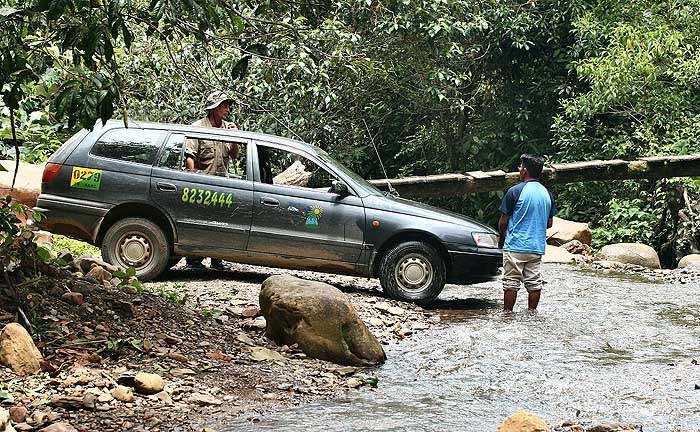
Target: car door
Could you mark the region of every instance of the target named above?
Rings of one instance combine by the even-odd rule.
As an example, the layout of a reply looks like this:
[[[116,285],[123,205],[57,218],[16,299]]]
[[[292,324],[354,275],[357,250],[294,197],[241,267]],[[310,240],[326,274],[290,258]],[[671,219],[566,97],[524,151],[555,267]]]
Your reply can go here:
[[[248,250],[253,252],[354,263],[358,261],[363,245],[365,221],[365,213],[362,201],[359,197],[352,195],[342,196],[329,192],[330,184],[337,177],[324,167],[321,161],[311,155],[289,149],[282,145],[263,142],[255,142],[256,157],[253,169],[255,171],[253,217]],[[302,184],[305,176],[307,183]]]
[[[166,211],[175,224],[178,246],[193,253],[215,250],[234,250],[245,251],[248,242],[253,208],[253,181],[247,174],[249,170],[246,154],[248,144],[246,140],[233,140],[215,135],[174,133],[169,137],[151,174],[151,196],[154,202]],[[239,156],[236,161],[232,161],[229,176],[219,176],[187,171],[184,166],[184,143],[189,139],[199,139],[233,141],[239,145]]]

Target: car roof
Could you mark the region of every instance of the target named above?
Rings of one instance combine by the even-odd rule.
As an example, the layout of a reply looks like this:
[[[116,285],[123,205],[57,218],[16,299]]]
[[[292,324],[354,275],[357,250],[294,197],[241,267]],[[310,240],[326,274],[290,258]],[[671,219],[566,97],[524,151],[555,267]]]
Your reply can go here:
[[[150,129],[148,128],[161,129],[176,132],[185,132],[210,133],[214,132],[220,135],[228,135],[233,138],[259,140],[280,144],[299,150],[306,151],[313,154],[318,154],[320,148],[301,141],[274,135],[233,129],[215,128],[182,124],[170,123],[161,123],[129,120],[126,127],[132,128]],[[105,130],[124,127],[124,121],[112,119],[106,122],[102,129]],[[99,119],[96,126],[101,126]]]

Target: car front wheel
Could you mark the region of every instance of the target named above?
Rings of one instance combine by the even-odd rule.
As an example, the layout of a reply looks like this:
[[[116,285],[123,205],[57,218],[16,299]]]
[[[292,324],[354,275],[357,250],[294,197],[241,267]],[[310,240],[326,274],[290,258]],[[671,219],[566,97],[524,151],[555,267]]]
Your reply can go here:
[[[167,238],[161,228],[150,220],[142,218],[125,218],[115,223],[107,230],[102,243],[101,251],[103,259],[107,262],[122,268],[135,267],[136,275],[141,281],[147,281],[155,278],[167,268],[169,261],[169,250]]]
[[[445,283],[445,265],[443,259],[435,248],[429,244],[419,241],[408,241],[392,247],[384,254],[380,262],[379,276],[382,287],[389,296],[398,300],[413,302],[424,305],[433,301],[441,292]]]

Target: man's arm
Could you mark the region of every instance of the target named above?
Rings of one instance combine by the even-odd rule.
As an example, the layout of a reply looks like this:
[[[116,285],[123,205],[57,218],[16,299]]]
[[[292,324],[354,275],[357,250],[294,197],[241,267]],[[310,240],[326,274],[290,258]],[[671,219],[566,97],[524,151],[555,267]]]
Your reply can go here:
[[[189,156],[187,156],[185,160],[185,166],[188,171],[194,171],[195,169],[195,162],[193,157]]]
[[[499,220],[498,226],[499,230],[499,243],[498,247],[502,249],[504,245],[509,218],[509,217],[506,213],[502,214]]]

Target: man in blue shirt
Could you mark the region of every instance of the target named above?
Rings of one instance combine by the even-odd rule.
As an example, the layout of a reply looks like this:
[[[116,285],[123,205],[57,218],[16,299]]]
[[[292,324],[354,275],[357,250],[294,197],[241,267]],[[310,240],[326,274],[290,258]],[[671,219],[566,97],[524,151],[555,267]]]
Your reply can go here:
[[[504,274],[503,278],[504,308],[505,312],[512,312],[520,286],[522,281],[528,293],[528,308],[533,313],[538,305],[543,284],[541,273],[541,259],[545,252],[546,240],[546,229],[552,226],[552,218],[557,212],[553,196],[538,180],[543,170],[544,158],[523,153],[519,170],[521,183],[510,188],[506,194],[499,209],[503,213],[499,221],[499,229],[500,233],[499,246],[504,252]]]

